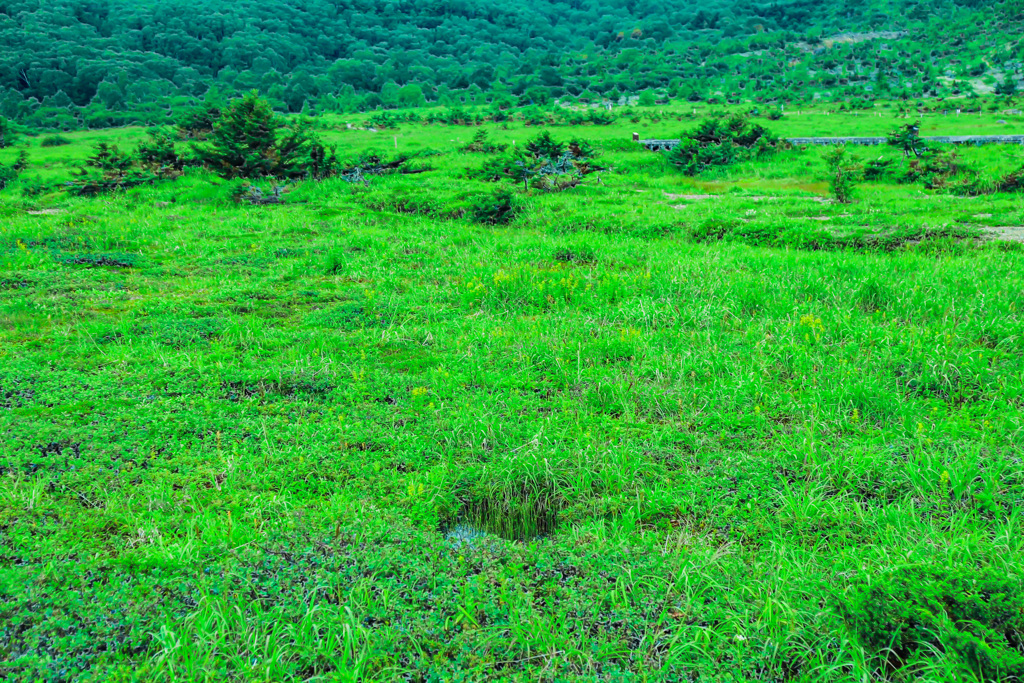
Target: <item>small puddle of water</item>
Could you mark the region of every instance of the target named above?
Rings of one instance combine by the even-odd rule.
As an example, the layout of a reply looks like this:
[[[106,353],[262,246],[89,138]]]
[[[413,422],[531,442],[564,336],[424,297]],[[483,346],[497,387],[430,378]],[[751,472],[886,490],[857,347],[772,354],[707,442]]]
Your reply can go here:
[[[459,522],[444,531],[444,539],[452,545],[457,551],[464,548],[476,550],[486,548],[493,543],[496,537],[485,530],[468,523]]]
[[[514,542],[524,542],[549,535],[555,531],[557,526],[557,511],[535,501],[531,504],[509,505],[488,504],[485,500],[463,506],[455,522],[441,528],[444,538],[458,547],[478,548],[497,537]]]

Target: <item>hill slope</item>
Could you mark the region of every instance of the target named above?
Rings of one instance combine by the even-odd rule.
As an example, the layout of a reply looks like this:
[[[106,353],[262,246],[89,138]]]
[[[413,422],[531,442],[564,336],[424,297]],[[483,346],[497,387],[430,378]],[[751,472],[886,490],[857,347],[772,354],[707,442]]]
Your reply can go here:
[[[524,97],[534,101],[570,95],[596,98],[665,87],[674,97],[760,100],[868,96],[875,92],[939,97],[964,91],[969,78],[999,78],[1020,67],[1021,0],[1009,0],[989,6],[977,0],[847,0],[831,3],[805,0],[759,3],[748,0],[709,1],[685,5],[665,0],[592,0],[548,1],[448,0],[380,2],[365,0],[210,0],[199,5],[181,0],[0,0],[0,114],[45,126],[70,127],[159,121],[169,110],[210,92],[228,95],[255,88],[276,101],[281,109],[344,109],[421,104],[426,101],[476,101]]]

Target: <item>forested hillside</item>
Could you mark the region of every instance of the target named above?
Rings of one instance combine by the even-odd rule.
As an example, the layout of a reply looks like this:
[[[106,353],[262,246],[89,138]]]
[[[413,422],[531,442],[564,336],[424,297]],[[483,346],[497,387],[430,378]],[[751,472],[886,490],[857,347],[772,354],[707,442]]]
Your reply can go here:
[[[1022,49],[1018,37],[1024,14],[1024,0],[864,0],[755,2],[751,0],[703,0],[689,4],[664,0],[427,0],[205,0],[0,0],[0,114],[39,127],[74,127],[164,122],[178,108],[208,96],[224,97],[256,88],[282,110],[352,110],[452,102],[536,102],[569,96],[592,100],[656,90],[661,97],[759,101],[913,96],[939,97],[1011,85],[1020,75]]]

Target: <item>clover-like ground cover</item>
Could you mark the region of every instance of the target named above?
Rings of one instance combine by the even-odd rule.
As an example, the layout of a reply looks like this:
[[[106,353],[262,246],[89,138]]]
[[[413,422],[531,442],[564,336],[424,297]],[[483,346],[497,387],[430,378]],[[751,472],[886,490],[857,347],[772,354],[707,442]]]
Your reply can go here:
[[[707,178],[682,179],[654,155],[608,144],[601,159],[614,169],[568,192],[521,197],[525,209],[508,227],[480,226],[453,208],[494,187],[462,176],[481,158],[452,151],[473,132],[409,128],[402,141],[439,149],[429,172],[353,186],[337,181],[298,185],[281,206],[236,207],[224,182],[192,169],[179,181],[91,199],[6,194],[0,210],[0,670],[9,680],[84,681],[796,680],[1012,680],[1020,665],[1024,407],[1022,252],[1014,242],[985,241],[986,230],[1023,224],[1019,194],[960,199],[899,185],[863,184],[851,205],[828,204],[820,150],[790,151]],[[991,148],[966,152],[1008,168],[1019,150]],[[71,135],[70,159],[109,132]],[[335,133],[340,145],[367,146],[370,132]],[[531,131],[490,128],[495,140],[523,139]]]

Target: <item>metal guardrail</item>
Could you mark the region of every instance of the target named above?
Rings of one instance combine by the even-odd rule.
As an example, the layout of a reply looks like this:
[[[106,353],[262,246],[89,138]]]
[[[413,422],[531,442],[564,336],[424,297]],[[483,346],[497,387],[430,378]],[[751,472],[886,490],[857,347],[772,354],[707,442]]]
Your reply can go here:
[[[944,144],[965,145],[1016,144],[1024,145],[1024,135],[968,135],[966,136],[929,136],[921,138],[925,142]],[[793,145],[836,145],[879,146],[887,143],[887,137],[793,137],[785,140]],[[651,151],[669,151],[680,143],[680,139],[640,139],[634,135],[634,140]]]

